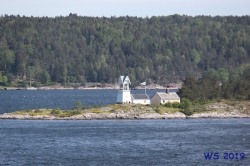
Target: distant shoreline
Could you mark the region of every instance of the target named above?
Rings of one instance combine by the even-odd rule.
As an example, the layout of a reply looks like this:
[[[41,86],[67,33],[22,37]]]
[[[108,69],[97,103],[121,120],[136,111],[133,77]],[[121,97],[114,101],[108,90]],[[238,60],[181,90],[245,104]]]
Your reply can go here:
[[[117,90],[119,89],[111,88],[51,88],[41,87],[43,88],[38,88],[33,90],[33,91],[36,90]],[[0,90],[29,90],[26,88],[0,88]],[[167,88],[147,88],[147,90],[164,90]],[[138,89],[129,89],[132,90],[145,90],[142,88]],[[177,88],[171,88],[169,89],[178,90],[178,88]]]
[[[117,84],[109,84],[103,85],[99,83],[87,83],[86,86],[81,86],[77,84],[76,86],[72,85],[68,86],[62,86],[61,84],[49,86],[37,87],[33,88],[35,87],[28,88],[30,87],[0,87],[0,90],[117,90],[119,89],[119,85]],[[150,84],[145,87],[147,88],[145,89],[152,90],[165,90],[167,87],[156,84]],[[173,89],[177,90],[181,88],[181,83],[176,84],[171,88],[169,89]],[[137,86],[133,88],[130,89],[133,90],[144,90],[145,88],[144,86]]]

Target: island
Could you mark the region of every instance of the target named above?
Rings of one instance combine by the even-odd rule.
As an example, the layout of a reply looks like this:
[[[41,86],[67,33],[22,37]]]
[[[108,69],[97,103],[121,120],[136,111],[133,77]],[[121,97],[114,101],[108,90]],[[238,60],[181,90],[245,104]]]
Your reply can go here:
[[[193,106],[192,110],[187,111],[186,109],[169,107],[168,108],[167,104],[158,106],[154,105],[128,104],[114,104],[103,106],[90,107],[86,107],[82,106],[79,102],[76,102],[74,107],[70,110],[52,109],[38,109],[17,111],[10,113],[5,113],[0,115],[0,119],[38,120],[81,120],[104,119],[170,119],[201,118],[250,118],[250,101],[235,101],[221,100],[223,101],[200,105]]]

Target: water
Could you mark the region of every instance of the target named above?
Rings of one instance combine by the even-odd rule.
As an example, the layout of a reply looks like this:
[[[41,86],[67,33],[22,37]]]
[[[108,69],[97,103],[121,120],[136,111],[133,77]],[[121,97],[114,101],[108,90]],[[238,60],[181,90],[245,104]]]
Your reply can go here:
[[[101,120],[63,121],[17,120],[0,120],[0,165],[103,165],[176,165],[249,165],[250,161],[250,123],[249,119],[175,119],[171,120]],[[244,152],[246,158],[227,160],[223,158],[225,152],[239,153]],[[212,159],[207,161],[204,157],[204,152],[218,152],[220,158],[217,160]]]
[[[71,109],[76,101],[80,101],[84,106],[98,106],[103,105],[112,104],[116,103],[116,101],[118,90],[48,90],[26,91],[19,91],[13,90],[11,91],[0,91],[0,114],[7,112],[12,112],[18,110],[24,110],[40,108],[59,108],[64,110]],[[153,96],[155,92],[161,92],[165,90],[146,90],[147,94],[151,97]],[[132,90],[131,93],[145,93],[145,90]]]

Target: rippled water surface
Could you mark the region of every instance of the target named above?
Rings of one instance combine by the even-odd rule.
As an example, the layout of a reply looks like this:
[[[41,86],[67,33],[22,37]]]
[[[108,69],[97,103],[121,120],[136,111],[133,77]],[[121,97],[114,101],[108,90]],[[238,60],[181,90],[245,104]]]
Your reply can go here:
[[[7,112],[12,112],[18,110],[23,110],[41,108],[59,108],[64,110],[71,109],[76,101],[81,101],[83,106],[94,106],[112,104],[116,103],[116,99],[118,90],[47,90],[25,91],[21,91],[13,90],[5,91],[1,90],[0,93],[0,114]],[[155,92],[165,91],[163,90],[146,90],[147,93],[151,98]],[[145,93],[144,90],[132,90],[131,93]]]
[[[127,165],[226,165],[249,165],[250,161],[250,119],[175,119],[173,120],[97,120],[67,121],[13,120],[0,120],[0,165]],[[245,155],[245,159],[239,159],[227,160],[223,159],[224,152],[241,153],[242,151]],[[220,158],[217,160],[212,159],[207,161],[204,157],[204,152],[218,152]]]

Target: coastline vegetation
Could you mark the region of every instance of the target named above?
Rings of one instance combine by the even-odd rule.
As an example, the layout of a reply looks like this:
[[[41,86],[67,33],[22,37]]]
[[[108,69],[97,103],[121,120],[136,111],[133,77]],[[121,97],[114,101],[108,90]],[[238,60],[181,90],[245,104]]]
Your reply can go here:
[[[232,80],[236,80],[244,70],[250,67],[250,28],[250,16],[218,16],[214,17],[208,16],[196,16],[194,17],[185,15],[155,16],[143,18],[126,16],[116,17],[94,17],[78,16],[74,14],[65,17],[61,16],[53,18],[47,17],[31,17],[16,15],[5,15],[0,17],[0,74],[0,86],[21,87],[26,87],[30,85],[36,87],[52,85],[58,83],[65,86],[77,83],[83,87],[87,82],[112,83],[116,82],[117,76],[125,74],[130,76],[132,87],[147,79],[151,82],[164,86],[169,83],[179,82],[187,76],[193,75],[196,79],[205,74],[213,74],[218,76],[220,81],[224,84]]]
[[[209,112],[226,113],[230,113],[231,111],[238,110],[238,112],[243,114],[250,115],[250,101],[237,101],[225,100],[223,99],[219,102],[212,102],[205,104],[201,104],[197,103],[193,105],[188,102],[187,107],[183,107],[184,103],[167,103],[163,105],[157,105],[159,106],[151,105],[129,104],[113,104],[105,106],[91,107],[84,107],[77,110],[76,109],[66,110],[62,110],[58,108],[54,109],[40,109],[28,110],[16,111],[11,113],[12,115],[43,116],[53,116],[61,118],[65,117],[69,117],[87,114],[87,113],[100,114],[112,114],[110,113],[119,114],[129,114],[137,116],[141,114],[152,114],[157,113],[161,115],[166,114],[164,113],[170,114],[174,114],[178,112],[183,112],[187,117],[193,114]]]
[[[196,113],[206,112],[208,110],[203,106],[212,103],[221,103],[223,102],[228,105],[235,106],[239,106],[239,110],[243,110],[243,106],[249,108],[250,94],[250,69],[242,71],[238,79],[232,80],[227,81],[229,82],[221,83],[217,74],[204,74],[201,78],[197,79],[195,77],[191,76],[186,77],[181,88],[178,93],[182,100],[182,101],[179,107],[184,109],[180,111],[186,115],[190,115]],[[185,103],[185,107],[180,106]],[[171,104],[167,104],[166,106],[171,106]],[[209,109],[209,111],[213,111],[213,109]],[[250,112],[244,111],[246,114]],[[245,102],[247,104],[241,104]]]

